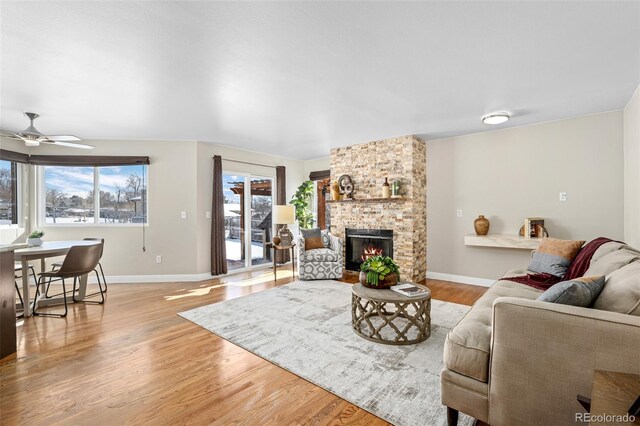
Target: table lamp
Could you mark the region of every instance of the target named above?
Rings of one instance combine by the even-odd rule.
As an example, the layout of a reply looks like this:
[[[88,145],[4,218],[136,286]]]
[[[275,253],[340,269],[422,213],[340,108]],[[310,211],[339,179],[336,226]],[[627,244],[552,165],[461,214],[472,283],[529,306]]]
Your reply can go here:
[[[278,232],[278,236],[280,239],[280,244],[285,245],[291,245],[294,236],[286,225],[295,223],[295,209],[293,205],[277,205],[273,207],[273,222],[277,225],[283,225]],[[274,237],[274,243],[278,244]]]

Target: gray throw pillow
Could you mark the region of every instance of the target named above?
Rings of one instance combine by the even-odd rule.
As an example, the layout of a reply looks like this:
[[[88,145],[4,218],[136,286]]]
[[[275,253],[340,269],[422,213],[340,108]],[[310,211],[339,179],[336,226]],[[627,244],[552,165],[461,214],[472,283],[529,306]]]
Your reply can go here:
[[[536,299],[540,301],[583,307],[588,307],[592,305],[604,287],[605,280],[605,276],[593,276],[589,277],[583,277],[561,282],[554,285],[547,290]]]

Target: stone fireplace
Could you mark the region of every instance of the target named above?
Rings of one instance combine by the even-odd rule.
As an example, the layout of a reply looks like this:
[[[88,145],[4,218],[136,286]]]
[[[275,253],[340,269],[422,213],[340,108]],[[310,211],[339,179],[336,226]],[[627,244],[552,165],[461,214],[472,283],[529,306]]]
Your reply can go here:
[[[426,278],[426,147],[423,141],[414,136],[406,136],[339,148],[331,149],[331,179],[336,180],[343,174],[351,175],[354,185],[353,200],[332,201],[330,210],[331,220],[331,232],[345,240],[345,269],[354,271],[358,268],[366,244],[376,248],[371,242],[384,234],[390,244],[387,249],[399,266],[402,280],[420,281]],[[386,177],[390,183],[397,179],[401,184],[401,198],[382,199],[382,186]],[[346,248],[348,244],[347,231],[352,239],[351,252]],[[388,234],[380,231],[390,231]],[[375,242],[382,243],[382,239]]]

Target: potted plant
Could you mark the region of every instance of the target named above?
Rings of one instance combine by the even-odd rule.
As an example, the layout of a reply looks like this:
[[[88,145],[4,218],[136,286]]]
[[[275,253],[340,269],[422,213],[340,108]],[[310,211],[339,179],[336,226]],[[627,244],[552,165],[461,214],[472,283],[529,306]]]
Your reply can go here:
[[[308,229],[312,228],[315,221],[311,206],[314,193],[314,182],[309,180],[302,183],[297,189],[290,202],[295,208],[295,216],[301,229]]]
[[[393,259],[387,256],[373,256],[366,259],[362,264],[359,279],[360,282],[363,286],[373,288],[388,288],[398,283],[399,275],[399,267],[393,260]]]
[[[44,232],[42,231],[35,230],[28,235],[27,240],[28,245],[33,247],[37,246],[41,246],[43,242],[42,237],[44,236]]]

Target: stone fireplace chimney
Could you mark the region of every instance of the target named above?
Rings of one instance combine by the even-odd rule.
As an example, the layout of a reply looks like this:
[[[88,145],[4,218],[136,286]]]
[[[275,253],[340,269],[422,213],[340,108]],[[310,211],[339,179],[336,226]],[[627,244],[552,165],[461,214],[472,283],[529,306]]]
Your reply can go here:
[[[399,265],[402,280],[420,281],[426,278],[426,144],[415,136],[406,136],[333,149],[331,151],[331,179],[336,180],[343,174],[351,175],[354,185],[353,200],[335,201],[330,202],[331,232],[345,239],[345,229],[380,230],[393,230],[393,251],[392,256]],[[382,199],[382,187],[386,177],[390,183],[396,180],[401,182],[401,198]]]

